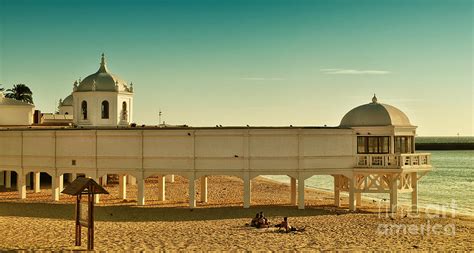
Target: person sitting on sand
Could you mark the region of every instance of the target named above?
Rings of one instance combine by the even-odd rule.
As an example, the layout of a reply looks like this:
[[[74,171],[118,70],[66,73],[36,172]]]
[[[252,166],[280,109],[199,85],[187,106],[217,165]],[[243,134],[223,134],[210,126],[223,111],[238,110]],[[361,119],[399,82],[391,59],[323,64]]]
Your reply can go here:
[[[268,228],[269,226],[268,220],[265,218],[263,212],[260,212],[258,221],[257,222],[257,228]]]
[[[279,231],[284,228],[287,233],[293,230],[292,229],[292,228],[288,221],[288,218],[286,217],[284,217],[283,221],[278,225],[279,229],[277,230]]]
[[[260,216],[260,213],[257,213],[255,217],[255,218],[252,219],[250,225],[250,226],[255,227],[257,227]]]

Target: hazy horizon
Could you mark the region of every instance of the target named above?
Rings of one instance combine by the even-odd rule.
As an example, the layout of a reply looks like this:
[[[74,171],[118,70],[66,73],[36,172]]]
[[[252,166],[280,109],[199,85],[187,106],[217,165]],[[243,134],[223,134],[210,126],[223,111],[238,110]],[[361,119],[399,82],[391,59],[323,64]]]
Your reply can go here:
[[[345,113],[356,106],[370,102],[373,94],[377,94],[379,102],[393,105],[407,114],[412,124],[418,126],[417,135],[425,136],[470,136],[474,135],[473,44],[472,0],[442,1],[409,0],[313,1],[113,1],[92,1],[22,0],[18,1],[0,0],[0,82],[6,89],[17,83],[25,83],[33,90],[36,108],[44,112],[54,112],[59,99],[67,96],[72,92],[73,82],[97,71],[102,51],[106,54],[109,70],[134,86],[134,123],[147,125],[158,124],[158,110],[163,110],[163,120],[170,124],[186,124],[192,126],[238,125],[265,126],[337,126]]]

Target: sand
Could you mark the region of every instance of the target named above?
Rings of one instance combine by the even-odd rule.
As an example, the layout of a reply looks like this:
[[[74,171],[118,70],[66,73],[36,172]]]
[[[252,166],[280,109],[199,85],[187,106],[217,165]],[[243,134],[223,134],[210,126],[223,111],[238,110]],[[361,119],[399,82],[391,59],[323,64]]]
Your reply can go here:
[[[378,250],[455,250],[472,251],[474,243],[474,221],[472,217],[432,217],[422,212],[418,217],[406,216],[403,211],[395,217],[388,216],[385,212],[379,213],[379,203],[364,201],[360,210],[354,213],[347,212],[347,199],[342,198],[342,208],[334,208],[331,194],[310,189],[306,190],[307,206],[305,210],[299,210],[289,204],[289,186],[261,178],[252,181],[252,208],[242,209],[242,182],[238,177],[208,177],[208,203],[199,203],[199,185],[196,183],[198,207],[192,210],[187,207],[187,179],[176,176],[176,183],[167,183],[166,202],[157,201],[158,190],[156,177],[147,179],[146,196],[147,205],[143,207],[136,206],[136,186],[128,185],[128,202],[117,199],[118,184],[112,183],[105,188],[112,194],[101,197],[101,203],[96,207],[95,242],[95,250],[193,250],[197,251],[222,250],[242,251],[247,250],[361,250],[365,249]],[[55,203],[50,201],[51,191],[45,188],[41,193],[34,193],[29,190],[27,200],[17,200],[17,192],[0,192],[0,249],[21,250],[77,250],[86,248],[85,228],[81,247],[74,247],[74,198],[61,195],[61,201]],[[275,228],[257,229],[245,226],[258,211],[263,211],[273,225],[280,222],[283,216],[288,216],[291,224],[297,227],[306,227],[304,232],[278,233]]]

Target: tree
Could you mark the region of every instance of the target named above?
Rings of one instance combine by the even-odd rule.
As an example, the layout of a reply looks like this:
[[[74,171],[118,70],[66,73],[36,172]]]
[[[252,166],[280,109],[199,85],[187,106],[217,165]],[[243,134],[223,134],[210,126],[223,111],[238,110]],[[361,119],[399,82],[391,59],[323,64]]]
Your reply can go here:
[[[28,86],[24,84],[15,84],[12,89],[7,89],[7,94],[6,92],[5,97],[33,104],[32,92]]]

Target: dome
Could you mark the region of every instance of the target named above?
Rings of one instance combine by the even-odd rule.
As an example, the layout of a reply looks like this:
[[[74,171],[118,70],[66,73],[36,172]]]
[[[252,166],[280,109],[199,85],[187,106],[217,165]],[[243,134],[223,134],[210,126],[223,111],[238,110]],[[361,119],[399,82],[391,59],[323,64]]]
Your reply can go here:
[[[62,101],[61,106],[72,106],[73,104],[73,98],[72,94],[68,96]]]
[[[355,108],[350,111],[345,115],[341,121],[340,126],[345,127],[372,126],[412,126],[407,116],[403,112],[396,108],[390,105],[378,103],[375,94],[371,103],[362,105]]]
[[[115,75],[109,72],[106,66],[104,53],[102,55],[101,62],[99,70],[95,73],[88,76],[83,80],[79,84],[74,90],[79,92],[90,91],[98,91],[119,92],[133,92],[132,88],[127,86],[126,82]]]

